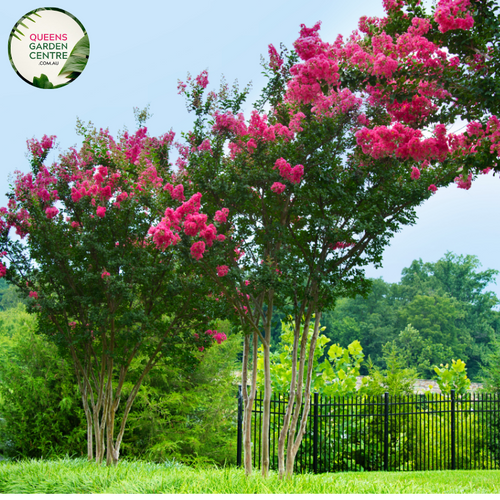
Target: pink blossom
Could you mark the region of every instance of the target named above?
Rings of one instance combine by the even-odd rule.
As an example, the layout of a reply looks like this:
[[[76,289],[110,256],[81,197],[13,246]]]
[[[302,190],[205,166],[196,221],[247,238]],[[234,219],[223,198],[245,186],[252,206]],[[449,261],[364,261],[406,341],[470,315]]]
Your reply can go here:
[[[72,221],[71,223],[71,227],[76,229],[77,228],[80,226],[80,223],[76,222],[77,221]]]
[[[296,184],[300,183],[301,179],[304,174],[304,169],[303,165],[298,164],[300,165],[297,165],[291,169],[289,179],[291,183]]]
[[[59,212],[59,210],[55,207],[49,207],[45,209],[46,217],[49,219],[51,219],[56,216]]]
[[[205,139],[198,147],[198,151],[209,151],[211,155],[212,153],[212,151],[210,141],[209,139]]]
[[[206,228],[207,216],[206,214],[190,214],[186,216],[184,223],[184,231],[186,235],[191,236],[195,236],[202,230]]]
[[[121,192],[116,198],[116,202],[119,203],[120,203],[126,199],[127,199],[128,195],[128,193],[126,192]]]
[[[221,332],[214,331],[213,335],[212,335],[214,340],[220,345],[223,341],[227,340],[225,333]]]
[[[177,84],[178,94],[181,94],[185,92],[187,85],[181,81],[179,79],[178,82],[178,86]]]
[[[457,185],[458,188],[467,190],[470,189],[472,180],[472,173],[469,173],[468,176],[467,180],[464,180],[463,175],[461,174],[457,177],[454,180]]]
[[[180,237],[177,233],[173,233],[170,228],[170,222],[166,216],[157,226],[153,226],[148,230],[148,234],[153,235],[153,240],[157,248],[164,250],[171,245],[176,245],[180,241]]]
[[[207,87],[209,83],[208,78],[208,72],[205,70],[204,69],[196,78],[196,83],[203,88],[205,88]]]
[[[205,244],[202,240],[197,242],[193,243],[190,250],[192,257],[196,259],[196,260],[200,260],[203,256],[203,254],[205,250]]]
[[[270,58],[270,62],[269,64],[270,68],[276,71],[280,69],[284,62],[280,57],[277,52],[275,48],[271,43],[268,47],[268,53]]]
[[[244,284],[246,285],[244,286],[248,286],[250,283],[250,281],[249,280],[245,280]]]
[[[245,254],[245,252],[240,249],[239,246],[234,249],[236,256],[234,260],[237,261],[242,258]]]
[[[110,276],[110,273],[105,270],[104,270],[101,275],[101,278],[104,279],[109,276]]]
[[[208,246],[211,247],[213,244],[213,242],[216,238],[217,234],[217,230],[213,224],[209,224],[209,225],[203,228],[199,233],[202,238],[206,241]]]
[[[205,349],[203,348],[205,347],[201,346],[197,348],[199,349],[198,350],[201,352]]]
[[[226,276],[229,270],[229,269],[227,265],[223,265],[221,266],[217,266],[217,275],[220,277]]]
[[[277,182],[276,182],[271,186],[271,190],[276,193],[279,194],[283,193],[285,191],[286,187],[284,184]]]
[[[1,262],[0,263],[0,278],[5,276],[7,271],[7,269],[5,265]]]
[[[275,163],[274,169],[278,168],[281,176],[288,180],[292,183],[296,184],[300,183],[302,177],[304,173],[304,169],[303,165],[297,165],[292,168],[290,164],[283,158],[279,158]]]
[[[411,179],[415,180],[419,179],[420,175],[421,175],[420,170],[416,167],[412,167]]]
[[[355,246],[355,244],[353,243],[341,242],[337,242],[334,244],[330,244],[329,247],[330,248],[333,250],[339,249],[343,249]]]
[[[472,28],[474,24],[474,20],[471,15],[468,9],[470,5],[470,0],[438,0],[435,12],[434,17],[438,25],[439,30],[443,33],[448,31],[457,29],[468,30]]]
[[[185,201],[184,188],[182,184],[178,184],[173,190],[171,194],[173,199],[175,199],[179,201]]]
[[[99,216],[101,218],[105,217],[106,211],[106,207],[98,206],[98,207],[96,211],[97,216]]]
[[[254,150],[257,148],[257,144],[253,138],[251,138],[247,143],[247,150],[249,154],[253,154]]]
[[[214,220],[215,222],[224,223],[228,220],[227,219],[229,213],[229,209],[227,208],[223,208],[222,210],[218,211],[216,211],[214,218]]]
[[[431,184],[428,188],[428,190],[432,191],[434,194],[437,190],[437,187],[433,184]]]
[[[29,297],[31,298],[38,299],[38,295],[36,291],[30,291],[29,293]]]

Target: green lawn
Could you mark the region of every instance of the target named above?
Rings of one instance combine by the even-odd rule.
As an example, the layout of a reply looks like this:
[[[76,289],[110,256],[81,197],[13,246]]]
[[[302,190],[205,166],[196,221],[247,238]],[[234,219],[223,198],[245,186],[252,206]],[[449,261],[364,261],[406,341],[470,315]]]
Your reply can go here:
[[[0,493],[56,493],[60,494],[81,493],[233,493],[373,493],[500,493],[500,471],[377,472],[360,472],[314,475],[295,475],[291,481],[279,481],[274,472],[264,481],[258,473],[246,478],[242,470],[233,468],[221,469],[194,469],[186,467],[162,465],[136,461],[122,462],[116,467],[98,466],[83,459],[62,459],[58,460],[37,460],[0,463]]]

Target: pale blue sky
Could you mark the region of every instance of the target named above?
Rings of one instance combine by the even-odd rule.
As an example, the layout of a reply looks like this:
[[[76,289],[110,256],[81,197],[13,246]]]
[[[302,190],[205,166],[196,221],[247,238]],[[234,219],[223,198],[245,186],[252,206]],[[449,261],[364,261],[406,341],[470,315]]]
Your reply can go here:
[[[161,134],[172,128],[177,134],[190,129],[191,119],[185,108],[183,98],[177,95],[177,79],[184,79],[188,71],[195,75],[208,68],[210,82],[217,87],[221,74],[231,83],[236,77],[242,86],[252,80],[253,88],[249,103],[256,99],[263,80],[260,71],[260,55],[266,55],[269,42],[278,47],[281,41],[290,47],[297,36],[301,23],[311,26],[320,19],[323,23],[321,33],[325,40],[333,41],[339,32],[346,36],[355,28],[360,15],[382,15],[381,0],[322,1],[258,0],[250,2],[218,1],[159,2],[153,1],[132,2],[76,1],[40,3],[22,0],[3,5],[0,28],[4,41],[4,55],[0,60],[3,120],[0,129],[2,160],[0,167],[0,205],[5,205],[9,172],[28,169],[25,153],[26,138],[55,134],[62,150],[79,142],[75,132],[76,117],[100,127],[108,127],[113,134],[125,127],[134,128],[133,106],[141,108],[149,104],[153,116],[147,124],[152,134]],[[453,186],[439,191],[418,210],[419,219],[415,226],[402,229],[385,253],[382,269],[368,269],[367,275],[393,282],[399,280],[401,269],[417,258],[435,262],[447,251],[477,255],[485,268],[500,269],[499,249],[500,235],[496,215],[500,213],[500,181],[489,174],[478,180],[468,192]],[[7,42],[12,27],[24,14],[38,7],[58,7],[69,11],[83,23],[90,37],[91,50],[89,62],[83,74],[72,84],[57,90],[41,90],[24,83],[13,71],[7,56]],[[493,290],[500,296],[500,286],[493,286]]]

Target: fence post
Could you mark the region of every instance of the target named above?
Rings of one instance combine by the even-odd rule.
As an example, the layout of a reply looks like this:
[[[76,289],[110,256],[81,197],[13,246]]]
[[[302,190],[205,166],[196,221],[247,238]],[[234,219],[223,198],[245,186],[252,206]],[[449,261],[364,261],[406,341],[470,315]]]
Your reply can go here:
[[[389,393],[385,391],[384,396],[384,471],[388,470],[388,448],[389,442],[388,444],[389,430]]]
[[[314,393],[313,412],[313,471],[316,475],[318,472],[318,414],[318,393],[316,392]]]
[[[453,388],[451,391],[451,466],[452,470],[456,470],[455,444],[455,391]]]
[[[237,466],[241,468],[242,462],[242,437],[243,411],[243,407],[242,388],[241,383],[238,387],[238,392],[237,396],[238,402],[238,406],[237,429]]]

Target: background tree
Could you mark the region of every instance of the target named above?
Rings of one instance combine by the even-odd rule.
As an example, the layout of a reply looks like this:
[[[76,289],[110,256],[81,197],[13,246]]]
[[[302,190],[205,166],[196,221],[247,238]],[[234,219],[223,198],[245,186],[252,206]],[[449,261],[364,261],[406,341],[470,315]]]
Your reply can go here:
[[[467,362],[468,372],[472,380],[479,381],[482,368],[485,364],[490,349],[489,345],[499,328],[500,315],[496,308],[498,301],[494,293],[485,291],[486,287],[494,281],[497,271],[489,269],[479,272],[480,264],[475,256],[459,256],[449,252],[435,263],[425,263],[421,260],[416,260],[407,268],[403,269],[401,281],[395,284],[388,284],[379,279],[372,281],[371,291],[366,297],[360,296],[338,300],[335,310],[324,313],[325,334],[334,341],[344,345],[356,339],[361,342],[366,353],[376,365],[385,366],[382,347],[392,341],[401,350],[408,366],[416,369],[422,378],[430,378],[434,376],[433,366],[459,358]]]

